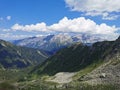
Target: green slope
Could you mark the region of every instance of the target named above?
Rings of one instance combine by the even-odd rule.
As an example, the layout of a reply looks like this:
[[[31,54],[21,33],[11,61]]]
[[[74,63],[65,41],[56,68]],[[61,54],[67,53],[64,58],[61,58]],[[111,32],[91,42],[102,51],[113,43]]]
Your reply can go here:
[[[104,62],[110,58],[115,54],[119,52],[120,52],[120,38],[115,41],[108,41],[98,42],[94,44],[91,46],[87,46],[79,43],[67,48],[63,49],[58,52],[53,56],[49,58],[43,63],[35,67],[31,72],[32,73],[39,74],[37,75],[41,74],[44,74],[53,75],[59,72],[74,72],[79,71],[85,68],[90,65],[96,64],[99,63],[97,64]]]
[[[39,50],[35,49],[28,48],[16,46],[8,42],[1,40],[0,41],[0,67],[8,68],[13,67],[11,68],[16,67],[21,68],[26,67],[31,65],[35,65],[40,63],[44,61],[47,57],[47,55]]]

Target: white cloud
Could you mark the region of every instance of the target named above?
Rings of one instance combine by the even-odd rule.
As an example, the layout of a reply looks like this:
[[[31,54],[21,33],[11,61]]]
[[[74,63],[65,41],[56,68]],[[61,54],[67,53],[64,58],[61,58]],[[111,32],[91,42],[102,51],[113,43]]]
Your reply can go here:
[[[114,15],[116,14],[111,15],[113,14],[108,14],[104,13],[102,19],[107,20],[113,20],[117,19],[120,15]]]
[[[96,24],[93,20],[87,19],[83,17],[73,18],[75,19],[69,19],[66,17],[65,17],[62,19],[57,23],[53,24],[49,26],[47,26],[44,22],[36,24],[26,25],[22,25],[16,24],[11,27],[12,30],[19,30],[26,31],[31,32],[29,31],[36,32],[54,32],[52,33],[57,32],[62,32],[67,33],[71,32],[80,33],[98,34],[104,36],[102,35],[113,36],[113,35],[116,36],[119,34],[115,32],[119,31],[117,30],[119,29],[115,26],[110,26],[104,23],[98,24]]]
[[[49,29],[56,31],[67,32],[77,32],[84,33],[99,34],[115,34],[115,31],[117,31],[117,28],[114,26],[109,26],[104,23],[103,23],[99,25],[97,24],[93,21],[89,19],[85,19],[84,17],[75,18],[73,19],[69,19],[66,17],[65,17],[57,23],[50,26],[49,25]]]
[[[5,34],[0,34],[0,39],[11,40],[24,39],[22,38],[33,37],[30,35],[17,35],[10,33],[3,33]]]
[[[110,15],[115,12],[115,13],[119,13],[120,11],[120,2],[119,4],[120,1],[118,0],[65,0],[66,3],[68,7],[70,7],[72,11],[75,11],[84,12],[86,16],[87,15],[96,16],[100,15],[104,18],[103,19],[113,20],[117,18],[118,18],[119,15],[114,15],[116,14]],[[103,15],[108,14],[105,16]]]
[[[46,25],[43,21],[42,23],[33,24],[29,25],[22,25],[16,24],[11,27],[11,29],[16,30],[29,31],[46,31]]]
[[[6,18],[7,20],[11,20],[11,16],[7,16]]]
[[[10,29],[2,29],[3,32],[10,32],[12,30]],[[1,29],[0,28],[0,30],[1,30]]]

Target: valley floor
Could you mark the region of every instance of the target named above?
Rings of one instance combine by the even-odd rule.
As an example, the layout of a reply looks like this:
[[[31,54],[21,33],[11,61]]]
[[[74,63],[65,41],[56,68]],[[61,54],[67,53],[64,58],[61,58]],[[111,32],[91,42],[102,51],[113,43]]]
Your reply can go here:
[[[106,85],[102,85],[102,84],[97,85],[93,85],[93,86],[86,83],[82,83],[79,81],[75,81],[73,80],[74,75],[78,74],[76,73],[62,72],[55,74],[57,75],[47,77],[46,79],[40,78],[42,77],[37,77],[37,78],[35,77],[31,79],[30,80],[27,76],[26,78],[26,70],[19,70],[13,69],[15,70],[0,70],[0,90],[118,90],[120,89],[115,87],[117,86],[109,85],[110,84]]]

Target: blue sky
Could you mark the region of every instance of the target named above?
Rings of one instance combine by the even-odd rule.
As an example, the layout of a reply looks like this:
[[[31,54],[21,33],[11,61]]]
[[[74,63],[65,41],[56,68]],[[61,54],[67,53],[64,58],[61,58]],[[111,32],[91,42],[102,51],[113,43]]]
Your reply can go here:
[[[117,36],[119,35],[120,19],[119,14],[120,16],[120,4],[117,2],[120,0],[110,0],[102,2],[101,1],[101,0],[96,1],[94,0],[48,0],[0,0],[0,38],[6,40],[17,39],[32,36],[45,34],[61,32],[64,33],[74,32],[78,33],[85,32],[83,33],[92,32],[92,34],[96,34],[104,34],[109,36],[114,34]],[[96,5],[97,6],[93,6],[95,2]],[[93,29],[89,29],[92,27],[94,27]],[[105,6],[101,6],[104,4],[105,4]],[[115,6],[116,6],[116,8],[112,7]],[[86,24],[88,24],[87,26],[86,28]],[[79,29],[76,28],[80,27],[79,28]],[[103,29],[105,29],[105,30],[101,30]],[[118,32],[117,34],[115,33]],[[82,27],[81,25],[82,23]],[[94,32],[95,29],[95,33]]]

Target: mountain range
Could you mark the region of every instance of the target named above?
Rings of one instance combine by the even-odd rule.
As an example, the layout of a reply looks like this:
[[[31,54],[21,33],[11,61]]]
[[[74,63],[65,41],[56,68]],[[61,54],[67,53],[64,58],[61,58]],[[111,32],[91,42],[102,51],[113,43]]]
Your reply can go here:
[[[52,55],[53,54],[57,51],[61,49],[62,48],[69,46],[77,42],[81,42],[85,44],[92,45],[90,44],[94,43],[98,41],[102,41],[106,39],[98,36],[100,35],[81,34],[72,34],[62,33],[58,33],[60,34],[53,35],[41,36],[37,37],[33,37],[27,38],[20,40],[16,40],[11,43],[13,43],[19,46],[24,46],[28,47],[35,48],[45,51]]]
[[[77,42],[73,44],[66,46],[67,47],[61,49],[54,54],[54,55],[47,57],[46,53],[38,49],[33,49],[26,47],[17,46],[5,41],[1,40],[0,41],[0,67],[8,68],[8,69],[5,70],[0,68],[0,81],[1,79],[0,85],[0,89],[11,90],[17,90],[18,88],[21,90],[120,90],[120,41],[120,37],[114,41],[102,41],[96,42],[90,45],[81,42]],[[36,66],[35,67],[25,68],[21,70],[21,69],[18,70],[17,68],[27,67],[32,65]],[[12,67],[16,68],[14,69],[9,69]],[[14,75],[18,77],[13,77]]]
[[[88,46],[84,44],[80,43],[77,43],[69,47],[62,49],[56,53],[56,54],[49,58],[44,62],[33,69],[33,72],[40,74],[44,74],[53,75],[59,72],[77,72],[91,65],[93,65],[95,69],[98,64],[102,64],[110,61],[112,62],[116,62],[117,60],[119,61],[115,64],[119,64],[120,62],[119,63],[120,56],[119,58],[120,54],[120,36],[117,40],[113,41],[109,41],[97,42],[92,45],[93,46]]]
[[[59,50],[56,54],[51,57],[50,57],[45,61],[39,65],[33,68],[31,72],[30,73],[32,77],[34,76],[43,77],[42,81],[49,82],[58,83],[54,85],[56,88],[60,88],[64,90],[70,89],[71,90],[119,90],[120,88],[120,45],[120,36],[117,40],[113,41],[107,41],[97,42],[90,46],[80,43],[77,43],[73,45],[63,49]],[[51,87],[50,85],[49,88]]]

